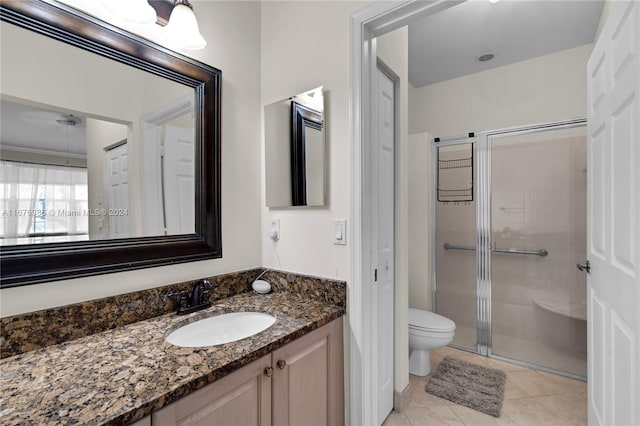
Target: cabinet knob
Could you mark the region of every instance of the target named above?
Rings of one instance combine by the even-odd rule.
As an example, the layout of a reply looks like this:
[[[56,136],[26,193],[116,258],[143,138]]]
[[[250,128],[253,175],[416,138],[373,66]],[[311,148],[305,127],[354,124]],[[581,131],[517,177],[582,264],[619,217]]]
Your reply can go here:
[[[264,374],[268,377],[272,377],[273,375],[273,369],[272,367],[268,367],[264,369]]]
[[[283,369],[286,367],[286,361],[284,360],[278,360],[277,363],[278,368],[282,370]]]

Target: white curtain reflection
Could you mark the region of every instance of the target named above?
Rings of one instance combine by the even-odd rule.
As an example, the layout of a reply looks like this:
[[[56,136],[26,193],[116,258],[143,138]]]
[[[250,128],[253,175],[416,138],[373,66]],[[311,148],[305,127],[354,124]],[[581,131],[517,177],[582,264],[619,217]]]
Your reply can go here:
[[[91,213],[88,209],[87,168],[25,163],[9,161],[0,161],[0,245],[9,245],[84,240],[88,240],[88,218]]]

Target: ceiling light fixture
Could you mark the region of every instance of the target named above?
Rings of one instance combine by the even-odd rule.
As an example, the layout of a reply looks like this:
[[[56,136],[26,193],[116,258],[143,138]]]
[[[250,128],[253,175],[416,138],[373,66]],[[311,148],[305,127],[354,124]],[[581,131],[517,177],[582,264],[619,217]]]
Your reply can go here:
[[[82,119],[71,114],[67,115],[65,114],[60,118],[55,121],[60,124],[65,126],[66,134],[66,143],[65,148],[66,158],[65,160],[68,167],[70,164],[69,133],[71,127],[75,127],[81,123]],[[69,168],[69,182],[71,182],[71,171]]]
[[[82,123],[82,119],[73,115],[74,114],[70,114],[68,115],[64,115],[60,118],[55,120],[57,121],[56,122],[62,125],[71,126],[75,127],[76,126]]]
[[[491,60],[494,58],[494,54],[490,53],[486,53],[484,54],[483,54],[476,59],[481,62],[486,62]]]
[[[173,44],[184,49],[195,50],[201,49],[206,46],[206,42],[200,33],[198,24],[194,14],[192,5],[186,0],[175,0],[173,9],[170,16],[169,21],[163,31],[164,37]]]
[[[500,0],[489,0],[490,3],[494,4],[498,2]]]
[[[128,22],[139,24],[154,24],[157,19],[156,13],[153,7],[149,4],[147,0],[102,0],[102,4],[109,12]]]

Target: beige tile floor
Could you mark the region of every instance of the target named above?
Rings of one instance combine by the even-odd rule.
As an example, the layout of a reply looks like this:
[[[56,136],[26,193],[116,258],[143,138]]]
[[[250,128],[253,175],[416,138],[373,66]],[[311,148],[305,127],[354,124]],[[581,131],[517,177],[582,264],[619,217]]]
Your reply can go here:
[[[587,383],[543,372],[446,347],[432,352],[432,370],[447,355],[480,365],[505,371],[507,377],[505,389],[505,396],[501,417],[496,418],[424,392],[429,377],[410,376],[408,408],[402,413],[392,412],[383,425],[387,426],[468,425],[587,425]]]

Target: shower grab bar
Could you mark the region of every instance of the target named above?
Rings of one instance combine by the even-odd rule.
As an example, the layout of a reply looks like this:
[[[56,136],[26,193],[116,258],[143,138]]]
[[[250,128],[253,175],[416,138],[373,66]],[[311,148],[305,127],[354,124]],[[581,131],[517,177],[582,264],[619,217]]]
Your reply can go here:
[[[506,249],[491,248],[491,251],[495,253],[510,254],[528,255],[532,255],[544,257],[549,254],[546,249],[532,250]],[[446,242],[442,247],[446,250],[476,251],[476,247],[464,246],[452,245]]]

